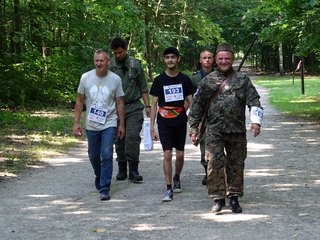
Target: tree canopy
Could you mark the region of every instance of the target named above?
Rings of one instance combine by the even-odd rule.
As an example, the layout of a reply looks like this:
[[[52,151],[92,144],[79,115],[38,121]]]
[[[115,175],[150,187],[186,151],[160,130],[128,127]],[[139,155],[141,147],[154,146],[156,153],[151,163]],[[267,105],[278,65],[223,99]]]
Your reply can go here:
[[[0,80],[3,86],[0,90],[0,107],[48,106],[68,103],[74,99],[79,79],[82,73],[93,68],[93,51],[102,47],[108,49],[112,38],[116,36],[124,37],[128,41],[130,53],[141,59],[150,82],[154,75],[163,69],[162,58],[162,50],[169,46],[176,46],[182,54],[181,68],[192,71],[197,69],[199,52],[205,48],[214,50],[218,43],[226,41],[232,44],[238,52],[244,54],[252,43],[256,40],[248,58],[254,65],[267,71],[292,71],[299,58],[306,58],[307,71],[319,71],[320,49],[320,13],[320,3],[316,0],[213,0],[209,2],[202,0],[107,0],[55,0],[51,1],[31,0],[0,0],[0,26],[1,30],[0,43]]]

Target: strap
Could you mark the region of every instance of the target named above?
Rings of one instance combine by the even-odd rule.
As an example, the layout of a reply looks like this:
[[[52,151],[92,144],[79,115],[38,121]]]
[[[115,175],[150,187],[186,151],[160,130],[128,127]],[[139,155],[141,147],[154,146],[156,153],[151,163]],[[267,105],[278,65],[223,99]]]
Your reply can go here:
[[[196,145],[197,146],[205,131],[206,127],[207,116],[210,105],[216,98],[223,88],[232,77],[235,74],[233,73],[232,73],[221,83],[218,89],[212,95],[209,101],[208,102],[206,107],[205,112],[199,125],[199,133],[197,137],[197,142],[193,145]]]

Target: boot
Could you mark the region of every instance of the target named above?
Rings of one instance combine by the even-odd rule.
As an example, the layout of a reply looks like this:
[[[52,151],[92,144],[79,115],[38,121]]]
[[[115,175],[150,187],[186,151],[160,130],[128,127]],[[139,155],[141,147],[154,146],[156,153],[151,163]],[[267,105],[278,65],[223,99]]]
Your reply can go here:
[[[229,199],[229,203],[230,209],[231,209],[233,213],[242,213],[242,209],[239,203],[238,198],[239,197],[234,196],[236,197],[230,197]]]
[[[223,207],[225,203],[224,204],[224,199],[216,199],[215,201],[214,199],[214,204],[212,208],[212,212],[215,213],[221,212]]]
[[[116,180],[125,180],[127,177],[127,162],[118,162],[118,165],[119,169],[118,173],[116,177]]]
[[[135,183],[141,183],[143,180],[143,178],[140,174],[139,176],[138,167],[138,162],[129,162],[129,180]]]
[[[202,180],[202,185],[207,185],[207,166],[204,166],[205,171],[205,175]]]

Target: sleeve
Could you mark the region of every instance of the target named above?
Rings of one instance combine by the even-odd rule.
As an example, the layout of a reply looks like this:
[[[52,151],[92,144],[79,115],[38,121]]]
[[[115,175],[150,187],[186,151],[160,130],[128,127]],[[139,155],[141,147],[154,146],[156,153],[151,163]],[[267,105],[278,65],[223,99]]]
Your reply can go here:
[[[250,113],[250,119],[251,123],[255,123],[260,125],[262,124],[263,116],[263,108],[262,108],[260,100],[260,96],[257,91],[255,87],[252,83],[250,79],[248,77],[247,94],[248,92],[247,96],[246,103],[248,106]]]
[[[203,89],[205,89],[205,83],[203,82],[202,81],[196,93],[193,98],[193,103],[189,112],[188,117],[188,121],[190,125],[189,130],[189,134],[197,134],[200,132],[199,131],[198,127],[202,119],[205,109],[205,102],[203,94]]]
[[[83,74],[82,75],[80,79],[79,85],[77,91],[79,94],[84,95],[85,93],[85,84],[86,80],[88,77],[87,75],[89,74],[85,73]]]

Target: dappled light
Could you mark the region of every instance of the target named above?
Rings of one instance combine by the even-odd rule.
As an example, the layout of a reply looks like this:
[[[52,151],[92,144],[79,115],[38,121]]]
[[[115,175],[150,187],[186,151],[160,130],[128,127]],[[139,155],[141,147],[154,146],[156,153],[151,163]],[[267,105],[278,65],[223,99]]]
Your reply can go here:
[[[229,211],[224,211],[220,214],[205,213],[205,214],[198,215],[200,218],[213,221],[216,222],[232,222],[247,221],[262,220],[267,221],[265,220],[271,217],[267,215],[251,214],[246,214],[236,215],[232,214],[231,210],[227,210]]]

